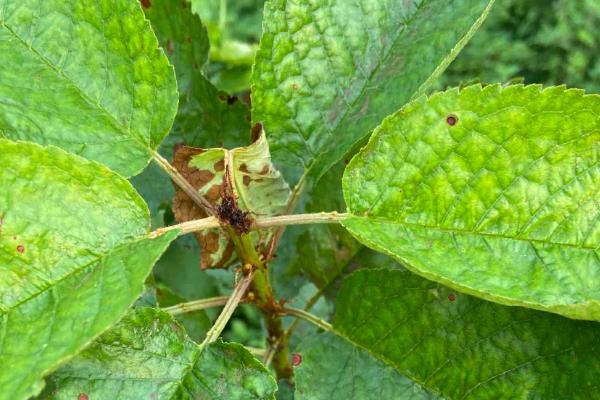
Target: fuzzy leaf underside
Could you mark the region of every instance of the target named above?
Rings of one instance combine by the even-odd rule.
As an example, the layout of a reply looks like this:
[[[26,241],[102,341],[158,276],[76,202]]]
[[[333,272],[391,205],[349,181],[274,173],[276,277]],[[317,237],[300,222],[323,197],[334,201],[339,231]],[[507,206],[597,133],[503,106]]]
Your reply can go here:
[[[154,239],[143,238],[148,231],[149,216],[147,208],[139,196],[125,179],[101,165],[52,147],[45,148],[33,143],[16,143],[0,138],[0,270],[0,365],[11,366],[0,370],[0,399],[21,399],[36,394],[42,387],[41,378],[77,352],[117,320],[142,292],[144,280],[156,260],[176,235],[170,234]]]
[[[0,135],[11,139],[32,141],[42,144],[53,144],[89,159],[99,161],[125,176],[135,175],[145,167],[151,156],[150,152],[157,148],[170,129],[177,107],[177,89],[174,74],[137,2],[125,0],[100,0],[92,4],[54,0],[1,0],[0,8]]]
[[[506,87],[493,86],[473,86],[460,90],[454,89],[415,101],[384,121],[374,134],[369,143],[348,165],[343,179],[344,193],[348,209],[355,216],[343,222],[352,234],[369,247],[393,256],[414,272],[467,293],[504,304],[524,306],[553,312],[574,318],[600,320],[600,156],[600,96],[584,95],[583,91],[564,88],[514,85]]]
[[[284,0],[270,0],[265,5],[263,32],[253,71],[252,104],[253,121],[263,123],[271,141],[274,160],[292,185],[308,168],[310,175],[320,177],[334,165],[387,116],[429,85],[455,57],[485,19],[493,2],[488,0],[413,0],[400,2],[395,0],[321,0],[310,2],[295,2]]]
[[[131,312],[114,327],[103,335],[84,351],[49,377],[49,385],[41,397],[49,399],[72,399],[83,393],[91,399],[117,398],[128,399],[232,399],[273,399],[277,386],[270,373],[241,345],[217,341],[201,351],[197,344],[188,338],[181,327],[167,314],[156,309],[142,308]]]
[[[333,325],[338,334],[424,387],[448,399],[508,399],[525,398],[548,399],[588,399],[597,397],[597,384],[600,373],[600,326],[597,322],[572,320],[553,314],[517,307],[504,306],[459,293],[441,285],[421,278],[405,270],[375,270],[359,270],[345,280],[339,293]]]

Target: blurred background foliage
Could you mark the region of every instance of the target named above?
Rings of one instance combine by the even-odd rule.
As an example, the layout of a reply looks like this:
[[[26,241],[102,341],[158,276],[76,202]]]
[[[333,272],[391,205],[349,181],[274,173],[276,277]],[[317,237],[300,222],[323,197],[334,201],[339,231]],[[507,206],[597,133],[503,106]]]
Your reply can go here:
[[[561,84],[583,88],[590,92],[600,93],[600,0],[497,0],[486,22],[439,81],[436,89],[458,85],[465,82],[480,81],[484,83],[505,82],[517,77],[523,77],[526,83]],[[260,39],[262,10],[265,0],[192,0],[192,8],[201,18],[208,29],[211,45],[211,63],[206,73],[215,86],[228,92],[240,92],[249,87],[251,67],[254,52]]]
[[[211,82],[218,88],[230,93],[240,92],[250,87],[251,69],[255,54],[261,34],[262,12],[265,0],[192,0],[192,11],[199,15],[207,29],[211,46],[210,53],[210,63],[207,67],[205,73]]]
[[[454,86],[466,81],[477,79],[484,83],[505,82],[516,77],[524,77],[525,83],[566,84],[570,87],[578,87],[600,94],[600,0],[497,0],[487,20],[440,80],[439,87]]]

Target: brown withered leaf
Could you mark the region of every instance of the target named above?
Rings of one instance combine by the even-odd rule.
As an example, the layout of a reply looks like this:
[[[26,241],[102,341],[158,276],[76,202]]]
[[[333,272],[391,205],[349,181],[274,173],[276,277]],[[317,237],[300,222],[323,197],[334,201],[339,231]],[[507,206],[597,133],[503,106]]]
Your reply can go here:
[[[235,260],[234,247],[233,243],[217,229],[212,229],[194,233],[201,247],[201,268],[226,268]],[[176,147],[172,164],[179,172],[187,180],[199,191],[212,181],[215,176],[214,172],[199,169],[188,164],[193,156],[206,152],[205,150],[182,145]],[[173,202],[173,211],[176,219],[179,223],[207,217],[205,211],[194,203],[188,195],[175,184],[176,193]],[[212,185],[209,190],[205,191],[205,196],[212,205],[219,203],[222,194],[223,186],[221,180],[221,184]],[[222,160],[214,166],[217,171],[224,169],[224,161]]]

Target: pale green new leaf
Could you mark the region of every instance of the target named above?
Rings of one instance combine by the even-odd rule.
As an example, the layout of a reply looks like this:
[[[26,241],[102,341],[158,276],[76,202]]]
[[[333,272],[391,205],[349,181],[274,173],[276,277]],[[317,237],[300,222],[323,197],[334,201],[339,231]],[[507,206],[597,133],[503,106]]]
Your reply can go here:
[[[490,10],[493,0],[377,0],[328,0],[304,1],[270,0],[265,5],[263,33],[254,67],[252,97],[253,121],[263,123],[271,143],[274,159],[288,180],[295,184],[302,173],[319,177],[351,150],[354,144],[363,138],[387,116],[429,85],[455,57],[481,24]]]
[[[221,399],[226,400],[273,399],[277,387],[274,379],[262,364],[240,345],[218,341],[201,350],[198,345],[188,338],[181,327],[167,313],[147,308],[132,311],[112,329],[104,334],[83,352],[49,377],[49,385],[41,397],[45,399],[75,399],[82,393],[92,399]]]
[[[230,177],[232,188],[239,206],[242,210],[251,211],[257,215],[266,216],[281,214],[285,209],[290,193],[289,187],[279,172],[275,168],[271,162],[271,157],[266,136],[263,131],[258,139],[251,145],[230,150],[219,148],[209,149],[192,157],[189,165],[211,176],[210,180],[205,183],[199,190],[201,194],[206,196],[211,189],[223,186],[226,172],[226,165],[230,165]]]
[[[365,245],[393,256],[414,272],[467,293],[505,304],[518,305],[554,312],[574,318],[600,320],[600,162],[598,144],[600,140],[600,97],[561,87],[546,88],[516,85],[505,87],[496,85],[487,87],[473,86],[459,91],[455,89],[417,100],[386,120],[376,131],[368,145],[354,158],[346,170],[343,183],[348,210],[355,216],[343,223]]]
[[[44,148],[32,143],[16,143],[2,139],[0,143],[0,274],[0,365],[11,367],[0,369],[0,399],[23,399],[35,394],[42,388],[41,378],[77,352],[118,319],[143,291],[143,283],[153,264],[175,236],[171,234],[152,239],[146,238],[149,224],[148,210],[140,197],[126,180],[100,164],[86,160],[53,147]]]
[[[517,307],[503,306],[453,291],[439,284],[421,278],[404,270],[362,270],[354,273],[343,283],[338,299],[333,325],[338,334],[364,349],[372,355],[416,382],[448,399],[589,399],[598,397],[597,385],[600,374],[600,326],[597,322],[572,320],[553,314]]]
[[[311,334],[305,337],[296,350],[300,363],[295,368],[295,400],[335,400],[339,399],[382,400],[391,399],[414,400],[438,399],[439,397],[428,392],[420,385],[403,376],[398,370],[373,357],[365,350],[348,342],[332,333],[327,332],[320,334]]]
[[[177,108],[177,90],[174,74],[137,2],[129,0],[102,0],[91,3],[74,1],[46,0],[0,0],[0,136],[58,146],[87,158],[101,162],[125,176],[135,175],[145,167],[151,155],[168,133]]]

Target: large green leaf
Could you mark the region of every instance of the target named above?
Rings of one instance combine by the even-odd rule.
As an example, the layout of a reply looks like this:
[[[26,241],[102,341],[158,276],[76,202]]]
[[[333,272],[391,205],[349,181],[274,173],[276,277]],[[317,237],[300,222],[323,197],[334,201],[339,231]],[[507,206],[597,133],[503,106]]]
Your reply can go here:
[[[147,207],[126,180],[99,164],[91,162],[53,147],[43,148],[33,143],[16,143],[1,139],[0,144],[0,276],[0,365],[11,367],[0,369],[0,399],[14,399],[27,398],[41,389],[41,377],[76,353],[117,320],[142,292],[144,280],[155,261],[174,237],[172,233],[153,239],[143,237],[148,231],[149,219]]]
[[[240,345],[218,341],[202,350],[186,336],[181,327],[166,313],[150,308],[135,310],[78,356],[49,377],[49,384],[42,398],[55,399],[75,399],[82,393],[91,399],[228,399],[273,399],[276,388],[275,380],[262,364]]]
[[[67,2],[60,0],[0,0],[0,50],[2,65],[0,72],[0,136],[56,145],[70,151],[103,163],[125,176],[136,174],[146,166],[152,154],[169,131],[177,108],[177,94],[175,77],[137,2],[128,0],[101,0],[93,3]]]
[[[414,95],[427,87],[454,58],[484,20],[494,0],[378,0],[325,0],[294,2],[283,0],[271,0],[266,3],[262,37],[253,72],[253,121],[263,123],[272,145],[273,156],[289,181],[294,184],[307,169],[310,175],[320,176],[350,151],[354,144],[376,127],[385,116],[395,111]]]
[[[298,364],[295,368],[295,400],[327,400],[346,399],[375,400],[395,399],[410,400],[435,399],[438,397],[426,391],[419,385],[404,376],[396,369],[373,357],[365,350],[350,343],[331,333],[312,334],[305,337],[297,349],[297,353],[293,356]]]
[[[509,305],[521,305],[582,319],[600,319],[600,201],[600,160],[598,156],[600,137],[600,97],[559,87],[542,90],[540,86],[509,86],[505,88],[496,85],[487,87],[473,86],[459,91],[455,89],[415,101],[385,121],[376,131],[368,145],[352,160],[345,173],[343,185],[349,211],[356,216],[343,223],[364,244],[393,256],[415,272],[465,292]]]
[[[597,386],[600,375],[600,325],[596,322],[572,320],[548,313],[517,307],[507,307],[455,292],[437,283],[425,280],[405,270],[362,270],[354,273],[345,281],[338,297],[336,313],[333,324],[336,331],[380,360],[427,388],[449,399],[588,399],[598,397]]]

